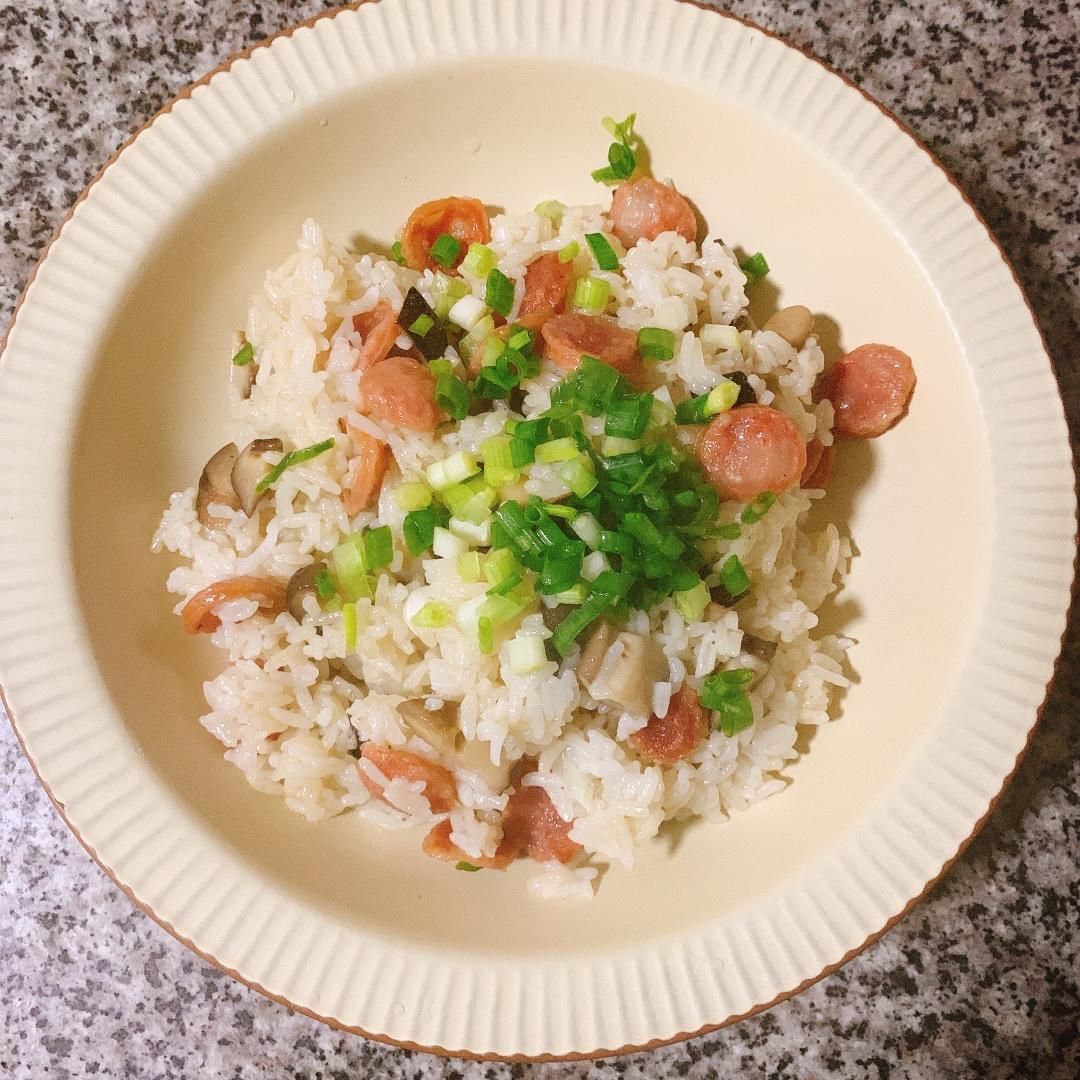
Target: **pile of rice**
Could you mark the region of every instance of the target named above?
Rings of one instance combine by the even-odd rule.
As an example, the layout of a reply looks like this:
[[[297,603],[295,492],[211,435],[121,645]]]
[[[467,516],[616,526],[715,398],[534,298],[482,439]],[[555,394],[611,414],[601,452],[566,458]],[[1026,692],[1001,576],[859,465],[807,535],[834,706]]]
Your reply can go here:
[[[441,816],[432,814],[418,782],[392,780],[379,801],[362,782],[356,748],[365,742],[412,749],[452,769],[461,803],[450,815],[453,842],[469,857],[495,853],[511,767],[525,755],[539,763],[525,782],[543,787],[585,851],[570,866],[549,862],[529,884],[538,896],[590,896],[599,865],[633,866],[636,848],[654,837],[665,821],[702,817],[715,823],[783,789],[782,769],[796,758],[797,727],[827,722],[832,689],[848,685],[842,669],[847,640],[814,635],[816,612],[846,573],[851,547],[832,524],[814,533],[805,528],[812,502],[824,493],[795,487],[722,551],[738,555],[754,583],[750,600],[710,621],[687,622],[670,601],[632,615],[628,630],[650,635],[661,648],[670,672],[653,697],[659,714],[684,680],[696,687],[721,665],[750,667],[763,674],[749,690],[756,723],[733,738],[713,730],[688,759],[664,767],[639,758],[627,738],[648,721],[591,700],[573,673],[579,652],[526,676],[511,672],[505,643],[491,656],[457,628],[413,629],[407,620],[431,599],[457,606],[487,588],[459,580],[455,559],[412,560],[399,548],[372,601],[359,601],[359,648],[347,656],[341,617],[308,600],[309,619],[253,617],[255,601],[231,600],[214,609],[222,621],[211,640],[228,658],[224,671],[203,686],[209,710],[200,720],[256,789],[283,797],[290,808],[316,822],[351,808],[384,827],[417,827],[418,840]],[[221,578],[248,574],[283,581],[365,525],[387,523],[399,539],[404,515],[393,496],[399,483],[415,479],[425,465],[501,432],[508,414],[503,404],[428,436],[360,416],[354,410],[358,338],[351,320],[385,297],[397,308],[412,284],[431,300],[433,279],[371,254],[354,255],[307,221],[294,254],[268,275],[249,312],[245,331],[259,362],[249,399],[230,390],[238,446],[255,437],[280,436],[288,450],[340,435],[343,419],[387,442],[394,458],[375,509],[349,519],[341,505],[347,439],[330,452],[285,471],[258,515],[218,508],[228,526],[209,531],[196,518],[194,486],[173,494],[153,542],[183,559],[167,578],[179,611],[195,593]],[[715,353],[694,333],[704,323],[734,324],[746,310],[745,278],[731,249],[715,238],[696,245],[671,232],[634,246],[615,273],[594,270],[584,235],[612,231],[601,206],[567,207],[558,225],[538,213],[495,216],[491,244],[504,274],[520,284],[524,268],[536,255],[579,243],[577,275],[589,272],[610,282],[616,320],[626,327],[658,326],[675,332],[675,359],[649,366],[656,396],[674,402],[710,390],[732,369],[747,372],[760,401],[788,414],[806,436],[831,444],[831,405],[810,399],[824,356],[813,337],[798,352],[772,331],[743,330],[739,348]],[[456,754],[422,740],[395,708],[406,699],[458,702],[465,749]],[[547,409],[550,389],[563,374],[546,361],[540,376],[525,383],[525,416]],[[534,468],[526,489],[546,497],[566,492],[556,477]],[[768,664],[744,651],[744,634],[778,644]],[[525,616],[517,636],[550,636],[540,613]],[[465,278],[482,298],[484,281]]]

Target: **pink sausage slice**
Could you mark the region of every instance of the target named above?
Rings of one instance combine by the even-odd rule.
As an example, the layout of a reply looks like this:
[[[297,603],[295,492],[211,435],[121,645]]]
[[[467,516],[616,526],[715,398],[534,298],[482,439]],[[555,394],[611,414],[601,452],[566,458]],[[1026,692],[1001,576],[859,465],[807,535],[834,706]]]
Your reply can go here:
[[[437,405],[435,399],[436,378],[427,365],[407,356],[394,356],[384,360],[367,370],[361,381],[364,412],[408,429],[430,432],[447,419],[446,414]]]
[[[834,454],[834,444],[826,447],[816,437],[807,444],[807,463],[800,481],[801,487],[809,489],[826,489],[830,477]]]
[[[905,414],[915,386],[916,378],[911,359],[904,352],[891,346],[879,344],[865,344],[842,356],[819,380],[816,397],[830,399],[835,410],[834,433],[841,436],[868,438],[879,436],[889,429]]]
[[[613,230],[625,247],[630,248],[640,239],[652,240],[664,232],[673,231],[693,242],[697,234],[697,221],[688,201],[673,188],[651,177],[644,177],[624,182],[615,190],[609,215]]]
[[[633,382],[639,382],[643,372],[643,365],[637,354],[637,336],[634,332],[621,327],[613,320],[604,316],[570,313],[555,316],[544,323],[541,332],[544,340],[546,355],[559,367],[570,370],[575,369],[580,363],[582,355],[594,356],[613,367]]]
[[[705,737],[708,727],[706,715],[699,703],[698,696],[692,688],[684,685],[671,699],[666,715],[662,718],[652,714],[647,725],[630,736],[630,742],[643,757],[657,763],[670,764],[689,757]]]
[[[750,404],[716,415],[698,440],[696,453],[708,478],[724,499],[748,502],[766,491],[781,495],[800,479],[807,465],[806,445],[800,431],[789,417],[775,409],[757,404]]]

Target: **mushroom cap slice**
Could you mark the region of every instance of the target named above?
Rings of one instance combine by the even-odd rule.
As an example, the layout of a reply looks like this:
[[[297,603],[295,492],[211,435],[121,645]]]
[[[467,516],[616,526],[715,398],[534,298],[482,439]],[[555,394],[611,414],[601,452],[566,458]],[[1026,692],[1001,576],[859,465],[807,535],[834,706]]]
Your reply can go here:
[[[289,580],[286,587],[286,607],[290,614],[299,622],[303,622],[306,614],[303,602],[305,596],[317,593],[316,579],[321,571],[326,568],[324,562],[318,561],[301,568],[294,573]]]
[[[239,505],[250,519],[258,505],[266,491],[258,491],[256,487],[268,471],[268,467],[262,459],[262,455],[268,452],[283,452],[283,443],[279,438],[254,439],[239,453],[232,468],[231,475],[232,486],[239,499]]]
[[[203,525],[212,528],[219,528],[227,525],[227,520],[211,514],[209,507],[213,504],[225,505],[234,510],[240,509],[241,504],[232,484],[231,476],[238,456],[238,450],[235,443],[230,442],[217,451],[209,460],[203,470],[199,481],[196,499],[196,511],[198,519]]]
[[[594,700],[610,702],[637,716],[651,715],[654,685],[665,674],[666,666],[661,650],[650,638],[625,631],[618,634],[605,650],[599,669],[588,684],[587,689]]]

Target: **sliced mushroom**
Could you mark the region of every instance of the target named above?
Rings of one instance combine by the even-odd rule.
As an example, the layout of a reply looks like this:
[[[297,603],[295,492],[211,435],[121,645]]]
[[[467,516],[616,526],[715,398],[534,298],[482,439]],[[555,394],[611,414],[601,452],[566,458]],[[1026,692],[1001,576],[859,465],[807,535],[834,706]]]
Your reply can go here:
[[[227,506],[233,510],[240,509],[240,503],[232,484],[231,475],[238,453],[235,443],[229,443],[216,452],[206,464],[199,480],[196,502],[197,517],[202,524],[208,527],[223,527],[228,521],[211,514],[209,508],[211,504],[219,504]]]
[[[607,651],[615,636],[615,632],[611,625],[604,619],[599,619],[583,651],[576,670],[579,681],[586,689],[599,672]]]
[[[743,312],[736,317],[733,324],[740,332],[747,331],[754,331],[758,330],[755,320],[750,316],[749,312]]]
[[[457,754],[461,767],[478,775],[485,784],[494,792],[501,792],[509,786],[511,779],[511,764],[504,762],[495,765],[490,758],[490,744],[482,741],[463,741]]]
[[[290,614],[299,622],[303,622],[306,612],[303,601],[306,595],[317,595],[316,579],[325,566],[324,562],[314,562],[297,570],[288,581],[286,588],[286,607]]]
[[[446,701],[440,709],[433,710],[426,708],[426,698],[405,700],[397,706],[397,711],[413,731],[433,748],[442,752],[451,754],[455,753],[462,738],[458,723],[459,703],[454,701]]]
[[[777,642],[768,640],[748,634],[744,634],[742,642],[742,651],[767,663],[773,659],[778,647]]]
[[[231,477],[232,486],[239,499],[239,504],[249,518],[253,515],[258,504],[266,492],[257,490],[257,485],[269,470],[261,455],[269,452],[283,452],[283,443],[279,438],[255,439],[238,455],[232,468]]]
[[[779,310],[766,322],[763,329],[776,333],[796,349],[801,349],[813,329],[814,318],[810,309],[802,305],[793,305]]]
[[[599,670],[587,687],[592,698],[616,704],[625,711],[640,716],[649,716],[652,710],[653,691],[655,684],[666,672],[667,666],[659,649],[648,637],[621,631],[607,648]]]

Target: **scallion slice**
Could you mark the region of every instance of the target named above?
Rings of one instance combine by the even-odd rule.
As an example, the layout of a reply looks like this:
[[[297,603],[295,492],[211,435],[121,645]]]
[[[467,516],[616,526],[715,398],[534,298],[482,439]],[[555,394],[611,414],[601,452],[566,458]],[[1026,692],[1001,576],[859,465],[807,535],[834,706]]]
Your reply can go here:
[[[356,604],[352,601],[343,605],[341,614],[344,636],[345,652],[350,653],[356,651],[358,640],[358,620]]]
[[[607,281],[590,275],[580,278],[576,283],[573,295],[573,305],[580,311],[586,313],[600,313],[604,311],[610,297],[611,288]]]
[[[753,524],[758,522],[776,502],[776,496],[772,492],[766,491],[761,493],[743,508],[739,518],[740,522],[747,524]]]
[[[570,437],[564,437],[540,444],[536,447],[535,454],[537,461],[548,463],[562,462],[578,458],[579,450],[576,440]]]
[[[516,637],[508,643],[507,650],[509,665],[512,672],[519,675],[525,675],[533,673],[544,667],[548,662],[543,640],[537,635],[525,637]]]
[[[750,587],[750,579],[739,557],[733,554],[728,557],[722,565],[720,571],[721,581],[724,587],[732,597],[738,597],[745,593]]]
[[[490,247],[478,243],[472,243],[469,247],[468,251],[461,265],[462,270],[474,277],[483,278],[497,265],[497,257]]]
[[[752,285],[766,276],[769,272],[769,266],[765,257],[760,251],[741,261],[739,267],[746,276],[748,286]]]
[[[254,356],[254,348],[250,342],[245,342],[231,359],[232,364],[239,367],[245,366],[253,360]]]
[[[430,257],[437,263],[445,268],[450,269],[457,264],[461,249],[461,242],[453,236],[447,233],[442,233],[436,239],[429,251]]]
[[[426,474],[429,483],[435,492],[440,492],[473,476],[480,472],[480,466],[472,455],[464,451],[459,451],[444,459],[434,462],[427,467]]]
[[[363,537],[365,562],[369,570],[376,570],[390,565],[393,560],[393,539],[391,529],[387,526],[379,526],[365,530]]]
[[[560,263],[568,263],[574,260],[580,252],[580,246],[577,241],[572,241],[559,250],[557,256]]]
[[[440,374],[437,378],[435,392],[435,402],[452,420],[461,421],[468,415],[471,401],[471,395],[468,385],[462,380],[453,374]]]
[[[449,625],[453,618],[453,612],[447,604],[441,602],[433,601],[423,606],[412,619],[412,624],[416,627],[423,629],[438,629]]]
[[[619,259],[607,238],[601,233],[586,233],[585,238],[600,269],[606,271],[616,271],[619,266]]]
[[[401,241],[395,241],[392,245],[390,251],[390,256],[392,260],[400,265],[405,265],[406,262]]]
[[[406,482],[399,485],[395,492],[395,500],[399,508],[404,511],[420,510],[430,505],[432,501],[432,494],[430,489],[424,484],[420,482]]]
[[[542,201],[535,206],[534,212],[549,219],[554,223],[560,220],[565,210],[565,205],[560,201],[551,199]]]
[[[336,439],[330,438],[324,441],[302,449],[288,452],[282,458],[256,485],[256,492],[262,492],[279,479],[286,469],[292,466],[315,458],[334,447]]]
[[[514,283],[497,268],[493,268],[487,275],[485,291],[485,298],[487,306],[504,317],[508,317],[513,307],[514,299]]]
[[[409,334],[424,338],[434,325],[434,320],[430,315],[423,313],[414,320],[408,327]]]
[[[324,567],[317,574],[315,580],[316,589],[321,599],[327,600],[336,594],[337,589],[330,571]]]
[[[650,361],[667,361],[672,359],[674,355],[674,333],[669,330],[657,327],[642,327],[638,333],[638,351],[643,360]]]

